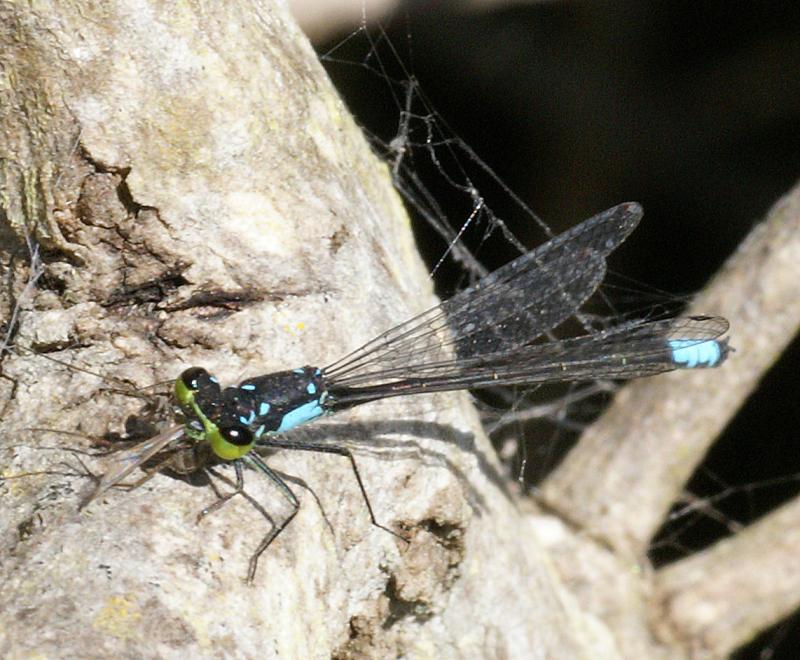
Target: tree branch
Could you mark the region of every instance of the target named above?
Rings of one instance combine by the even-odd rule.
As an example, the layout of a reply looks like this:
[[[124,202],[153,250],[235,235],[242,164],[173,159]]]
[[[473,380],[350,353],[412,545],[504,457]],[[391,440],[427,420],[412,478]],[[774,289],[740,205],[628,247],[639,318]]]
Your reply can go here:
[[[228,384],[248,375],[330,360],[433,303],[430,285],[384,165],[376,160],[330,85],[306,40],[276,4],[243,1],[220,3],[48,3],[0,5],[3,84],[2,199],[7,301],[23,288],[26,272],[8,255],[20,252],[26,230],[45,246],[43,284],[30,307],[21,311],[12,354],[4,356],[4,476],[32,470],[46,473],[5,482],[0,605],[1,654],[155,656],[172,649],[194,656],[224,653],[246,657],[459,653],[465,656],[588,655],[590,649],[611,658],[614,643],[563,591],[503,486],[504,480],[466,395],[441,395],[377,404],[300,432],[352,446],[379,522],[406,530],[410,547],[371,525],[346,459],[285,451],[267,458],[274,469],[302,476],[325,510],[300,486],[301,512],[263,556],[254,588],[243,585],[249,557],[270,526],[242,497],[195,525],[195,514],[212,499],[211,493],[160,474],[133,493],[112,492],[79,514],[75,507],[90,483],[57,463],[90,444],[63,432],[101,436],[142,406],[125,386],[167,381],[191,364],[202,363]],[[287,513],[286,502],[255,474],[246,474],[246,492],[273,517]]]
[[[660,609],[660,615],[654,617],[664,636],[678,639],[699,656],[723,657],[739,646],[751,640],[766,628],[787,617],[800,606],[800,499],[795,499],[733,537],[723,540],[712,547],[658,571],[655,584],[655,601]]]
[[[731,322],[731,344],[738,349],[718,371],[680,372],[635,383],[623,389],[600,420],[593,425],[542,488],[544,501],[566,518],[631,558],[642,557],[653,535],[715,439],[795,335],[800,324],[800,186],[796,188],[774,206],[765,221],[756,228],[693,304],[689,314],[708,313],[725,315]]]
[[[239,497],[195,526],[195,515],[213,500],[210,491],[161,474],[131,493],[111,492],[79,514],[75,506],[92,483],[77,471],[71,450],[97,470],[88,437],[123,431],[130,414],[142,418],[143,387],[173,379],[184,367],[202,363],[227,384],[261,372],[328,362],[435,302],[385,165],[375,159],[332,88],[304,37],[277,5],[242,0],[228,3],[0,3],[0,245],[3,268],[0,302],[14,351],[1,356],[3,511],[0,526],[0,653],[60,655],[234,655],[262,657],[437,655],[441,656],[674,657],[698,648],[695,635],[714,634],[713,648],[729,648],[743,639],[727,622],[712,630],[684,620],[683,598],[720,604],[716,593],[706,597],[689,560],[658,575],[658,598],[641,552],[710,442],[789,340],[798,323],[798,192],[791,193],[732,259],[696,308],[731,317],[736,353],[721,373],[677,374],[629,388],[546,486],[547,501],[577,528],[515,502],[466,395],[435,395],[382,402],[298,431],[302,437],[352,446],[377,520],[411,538],[408,546],[371,524],[348,462],[341,457],[286,451],[264,457],[272,468],[290,475],[302,506],[295,520],[262,557],[254,587],[243,585],[249,557],[270,527],[254,505]],[[248,471],[245,487],[253,502],[277,519],[288,506],[267,482]],[[768,623],[792,604],[776,589],[774,607],[752,608],[749,628]],[[42,274],[22,261],[31,236],[41,245]],[[653,611],[670,616],[657,639],[652,632]],[[745,563],[753,546],[745,536],[739,546]]]

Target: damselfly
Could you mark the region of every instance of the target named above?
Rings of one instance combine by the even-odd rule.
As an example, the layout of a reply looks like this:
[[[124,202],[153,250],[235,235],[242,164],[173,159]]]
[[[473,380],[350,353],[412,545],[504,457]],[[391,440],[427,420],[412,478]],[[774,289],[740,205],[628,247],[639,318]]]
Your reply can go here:
[[[349,459],[373,524],[379,527],[351,451],[345,446],[291,439],[282,435],[293,427],[358,405],[395,396],[511,385],[532,386],[544,383],[635,378],[682,368],[715,367],[726,358],[728,322],[724,318],[706,316],[626,321],[559,340],[550,332],[575,315],[605,277],[607,256],[621,244],[641,220],[642,208],[636,203],[621,204],[587,220],[501,268],[446,301],[389,330],[325,368],[307,366],[250,378],[233,387],[221,388],[216,378],[200,367],[189,368],[175,381],[175,395],[185,422],[117,457],[87,502],[118,484],[137,467],[159,456],[167,456],[156,465],[184,465],[184,472],[204,467],[206,459],[197,459],[198,452],[216,460],[234,464],[237,488],[202,513],[214,510],[243,488],[243,465],[254,467],[276,485],[291,506],[291,512],[266,535],[250,560],[248,581],[254,578],[258,558],[295,515],[300,504],[286,482],[253,450],[256,446],[340,454]]]

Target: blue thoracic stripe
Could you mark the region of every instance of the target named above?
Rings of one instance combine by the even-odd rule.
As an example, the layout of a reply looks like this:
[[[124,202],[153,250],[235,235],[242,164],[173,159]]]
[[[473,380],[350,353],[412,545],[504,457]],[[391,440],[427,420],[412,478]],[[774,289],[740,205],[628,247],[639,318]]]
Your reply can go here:
[[[667,342],[672,352],[672,358],[675,363],[686,368],[705,367],[713,367],[721,360],[723,353],[719,340],[707,340],[703,341],[688,339],[674,339]]]
[[[321,416],[325,414],[318,399],[316,399],[297,407],[284,415],[279,426],[275,432],[283,432]]]

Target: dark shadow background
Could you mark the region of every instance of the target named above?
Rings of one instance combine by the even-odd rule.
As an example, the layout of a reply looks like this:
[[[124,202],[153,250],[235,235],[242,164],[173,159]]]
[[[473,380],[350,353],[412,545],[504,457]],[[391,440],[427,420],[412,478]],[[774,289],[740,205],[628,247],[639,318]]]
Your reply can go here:
[[[647,212],[635,234],[612,258],[612,269],[668,292],[688,292],[699,289],[776,200],[790,189],[800,174],[800,2],[686,2],[538,3],[511,5],[492,12],[467,12],[459,2],[410,2],[385,26],[388,37],[441,117],[524,200],[557,231],[621,201],[638,200]],[[714,497],[727,486],[746,486],[778,478],[782,484],[732,496],[717,504],[729,520],[746,524],[800,492],[800,454],[797,431],[800,421],[797,374],[800,346],[796,341],[719,440],[688,488],[699,497]],[[398,108],[386,92],[387,84],[360,67],[325,64],[359,122],[388,142],[397,130]],[[736,658],[795,657],[800,644],[800,616],[768,631],[737,654]],[[712,543],[730,531],[712,520],[702,520],[681,533],[679,547],[657,543],[652,559],[660,564]],[[493,209],[529,247],[541,243],[542,235],[531,233],[532,221],[501,194],[492,199]],[[434,178],[427,184],[446,213],[464,219],[463,198]],[[336,58],[365,63],[364,38],[341,43],[344,36],[319,47],[321,54],[336,46]],[[429,264],[436,263],[445,245],[425,223],[417,223],[418,240]],[[516,255],[502,240],[490,250],[490,267],[496,267]]]

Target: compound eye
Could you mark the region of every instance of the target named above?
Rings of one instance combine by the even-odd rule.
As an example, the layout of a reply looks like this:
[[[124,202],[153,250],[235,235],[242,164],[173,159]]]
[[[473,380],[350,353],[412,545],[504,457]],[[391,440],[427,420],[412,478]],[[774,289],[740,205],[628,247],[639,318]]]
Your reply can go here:
[[[233,426],[229,427],[223,427],[219,429],[219,433],[226,442],[237,447],[246,447],[252,445],[254,441],[252,432],[247,428],[243,426]]]
[[[201,388],[203,384],[209,381],[211,377],[205,369],[200,367],[191,367],[182,372],[180,379],[185,387],[189,390],[197,392]]]
[[[193,367],[185,370],[175,382],[174,391],[177,400],[184,409],[188,409],[196,403],[208,407],[218,398],[220,389],[218,381],[204,369],[199,367]],[[202,398],[202,402],[197,399]]]

